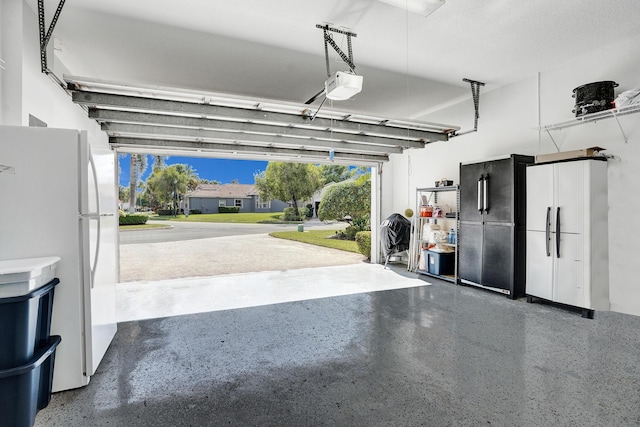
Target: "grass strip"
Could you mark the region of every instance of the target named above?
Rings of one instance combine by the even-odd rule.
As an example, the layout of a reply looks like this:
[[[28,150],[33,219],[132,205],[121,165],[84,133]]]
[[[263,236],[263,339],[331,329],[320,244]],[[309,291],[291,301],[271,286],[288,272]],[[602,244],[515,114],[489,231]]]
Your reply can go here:
[[[337,230],[310,230],[305,232],[291,231],[275,232],[269,233],[270,236],[319,246],[357,253],[359,253],[357,245],[355,241],[333,239],[327,238],[334,235]]]
[[[165,220],[187,222],[199,222],[222,223],[261,223],[270,222],[275,223],[280,222],[280,218],[283,214],[282,212],[278,213],[226,213],[204,214],[190,214],[187,218],[183,215],[171,216],[154,216],[150,217],[150,220],[164,221]]]
[[[119,228],[120,231],[136,230],[141,229],[146,229],[163,228],[167,227],[167,225],[161,224],[139,224],[137,225],[120,225]]]

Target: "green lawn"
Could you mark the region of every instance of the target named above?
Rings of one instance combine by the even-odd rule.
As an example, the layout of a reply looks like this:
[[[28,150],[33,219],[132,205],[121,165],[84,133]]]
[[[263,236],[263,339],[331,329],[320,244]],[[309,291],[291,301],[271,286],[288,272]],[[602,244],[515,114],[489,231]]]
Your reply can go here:
[[[120,225],[119,228],[120,231],[130,230],[145,229],[162,228],[167,226],[163,224],[140,224],[138,225]]]
[[[359,253],[357,245],[355,241],[332,239],[327,238],[335,234],[336,230],[311,230],[302,232],[294,231],[276,232],[270,233],[271,236],[310,244],[352,252]]]
[[[225,223],[281,223],[280,219],[283,214],[282,212],[278,213],[227,213],[205,214],[192,214],[187,217],[183,215],[171,216],[154,216],[150,217],[150,220],[165,220],[189,222],[202,222]]]

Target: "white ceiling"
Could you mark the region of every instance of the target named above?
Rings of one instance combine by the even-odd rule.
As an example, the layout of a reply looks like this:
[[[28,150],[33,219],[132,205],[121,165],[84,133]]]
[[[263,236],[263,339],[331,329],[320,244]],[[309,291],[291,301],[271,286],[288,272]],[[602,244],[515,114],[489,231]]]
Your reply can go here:
[[[339,109],[416,118],[459,97],[471,96],[469,86],[461,81],[464,77],[486,82],[484,91],[529,77],[589,51],[640,34],[640,0],[604,0],[450,0],[430,16],[425,18],[374,0],[135,0],[69,0],[65,5],[54,35],[59,53],[72,74],[103,79],[224,92],[303,103],[320,89],[326,76],[322,32],[315,24],[328,23],[358,33],[353,40],[354,61],[364,78],[363,92],[354,99],[340,103]],[[332,71],[347,69],[332,51]],[[48,21],[59,1],[51,0],[46,3]],[[339,35],[335,40],[346,49],[346,43]],[[29,0],[35,10],[36,0]]]

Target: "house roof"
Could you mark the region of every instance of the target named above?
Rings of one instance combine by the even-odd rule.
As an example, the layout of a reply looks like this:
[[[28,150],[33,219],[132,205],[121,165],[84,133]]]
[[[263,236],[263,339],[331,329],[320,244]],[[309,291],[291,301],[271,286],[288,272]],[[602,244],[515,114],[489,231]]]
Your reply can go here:
[[[259,195],[259,192],[253,184],[201,184],[192,192],[186,195],[188,197],[211,198],[250,198],[255,195]]]

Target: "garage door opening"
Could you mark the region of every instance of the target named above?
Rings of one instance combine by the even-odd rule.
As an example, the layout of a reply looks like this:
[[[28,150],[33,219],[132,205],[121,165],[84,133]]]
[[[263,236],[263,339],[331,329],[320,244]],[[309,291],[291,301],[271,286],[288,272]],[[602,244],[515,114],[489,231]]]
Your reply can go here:
[[[136,189],[135,206],[136,215],[148,215],[147,229],[120,227],[120,295],[119,308],[121,321],[188,313],[196,311],[232,308],[384,289],[395,286],[389,277],[383,284],[373,280],[353,280],[354,277],[366,277],[368,273],[360,267],[367,259],[363,254],[272,237],[269,233],[308,234],[324,236],[343,234],[349,223],[335,219],[320,221],[315,205],[320,204],[323,194],[337,186],[354,184],[357,177],[370,189],[369,169],[330,165],[306,165],[322,177],[322,187],[311,196],[298,202],[301,208],[311,207],[303,222],[282,221],[283,208],[291,204],[276,200],[265,204],[253,184],[242,184],[261,171],[251,168],[266,167],[268,163],[213,159],[175,157],[163,158],[123,155],[120,159],[120,208],[131,212],[127,188]],[[158,186],[158,176],[171,174],[177,169],[190,174],[190,189],[163,195],[153,189]],[[140,168],[132,175],[130,168],[138,168],[136,161],[155,166],[153,172]],[[355,242],[339,240],[341,244],[356,246]],[[234,207],[237,213],[225,213],[230,205]],[[335,266],[349,266],[347,270],[335,270]],[[365,204],[370,209],[372,199],[368,196]],[[221,170],[225,168],[232,168],[231,176]],[[234,175],[229,184],[219,182]],[[186,297],[194,293],[201,298]],[[135,183],[128,187],[127,178]],[[261,221],[265,216],[272,221]],[[213,176],[207,171],[213,168]]]
[[[338,165],[321,165],[278,162],[274,163],[183,157],[154,157],[139,154],[119,156],[120,170],[120,194],[119,201],[122,217],[120,230],[137,232],[121,234],[121,242],[136,248],[123,250],[120,280],[124,282],[139,280],[154,280],[286,269],[295,261],[298,268],[345,264],[361,261],[363,257],[354,239],[356,232],[369,229],[371,198],[370,170]],[[287,250],[293,243],[283,240],[278,246],[268,234],[315,245],[298,245],[298,251]],[[145,254],[148,268],[134,260]],[[131,224],[141,220],[148,220],[147,224]],[[327,202],[319,205],[325,195]]]

